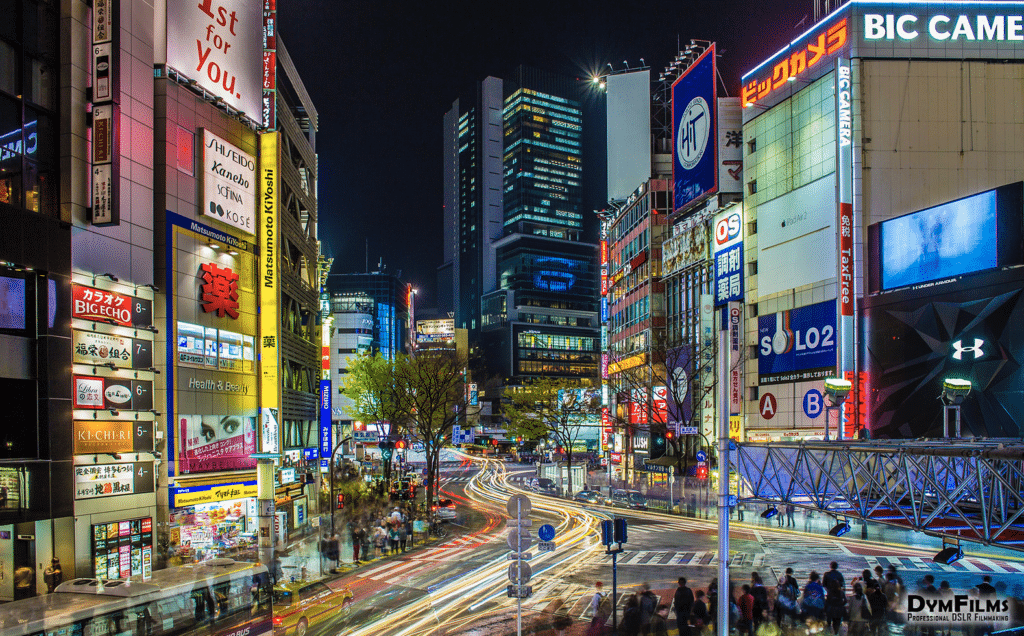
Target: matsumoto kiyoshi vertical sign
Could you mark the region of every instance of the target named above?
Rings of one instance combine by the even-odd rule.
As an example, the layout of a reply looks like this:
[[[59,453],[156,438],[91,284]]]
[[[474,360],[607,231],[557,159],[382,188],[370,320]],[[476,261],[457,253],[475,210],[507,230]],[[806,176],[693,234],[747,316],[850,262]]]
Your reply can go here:
[[[279,314],[278,223],[278,182],[279,148],[277,131],[260,135],[260,187],[258,241],[259,245],[258,276],[260,312],[260,357],[261,389],[260,393],[261,429],[261,453],[278,453],[280,448],[278,416],[280,405],[279,363]]]
[[[203,199],[200,205],[200,213],[213,219],[239,229],[251,235],[255,233],[256,161],[254,157],[204,128],[202,154],[203,158],[202,185]]]
[[[715,45],[713,44],[674,83],[672,89],[672,99],[674,142],[673,176],[674,180],[674,209],[678,210],[696,199],[715,192],[718,186],[716,100],[716,72]]]

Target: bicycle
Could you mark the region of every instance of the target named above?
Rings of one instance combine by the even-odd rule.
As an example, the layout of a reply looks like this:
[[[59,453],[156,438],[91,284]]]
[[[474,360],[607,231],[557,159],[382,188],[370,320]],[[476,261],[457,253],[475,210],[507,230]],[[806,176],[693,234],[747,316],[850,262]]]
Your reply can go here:
[[[448,532],[443,522],[439,521],[434,521],[429,530],[430,535],[437,537],[442,539],[447,537]]]

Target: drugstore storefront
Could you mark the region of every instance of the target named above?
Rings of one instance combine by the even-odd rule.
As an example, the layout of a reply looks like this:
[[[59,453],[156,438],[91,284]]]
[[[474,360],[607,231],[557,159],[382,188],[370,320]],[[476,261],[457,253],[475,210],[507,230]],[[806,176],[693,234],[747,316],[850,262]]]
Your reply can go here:
[[[256,535],[258,531],[256,480],[224,484],[171,488],[169,495],[169,527],[170,539],[169,566],[203,561],[219,557],[250,561],[256,561]]]

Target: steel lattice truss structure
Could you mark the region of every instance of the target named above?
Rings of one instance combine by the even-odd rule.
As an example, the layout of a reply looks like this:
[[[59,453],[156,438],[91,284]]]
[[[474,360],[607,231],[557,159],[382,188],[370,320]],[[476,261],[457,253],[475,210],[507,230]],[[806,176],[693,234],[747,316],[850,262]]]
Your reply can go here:
[[[741,480],[741,499],[781,502],[819,509],[839,517],[857,517],[932,534],[1024,551],[1024,440],[1016,439],[976,439],[783,442],[738,444],[734,465]]]

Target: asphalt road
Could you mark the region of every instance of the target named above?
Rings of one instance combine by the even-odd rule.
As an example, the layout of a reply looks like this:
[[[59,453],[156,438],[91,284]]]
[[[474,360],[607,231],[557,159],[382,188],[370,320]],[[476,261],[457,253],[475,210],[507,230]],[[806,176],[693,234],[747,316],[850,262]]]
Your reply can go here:
[[[460,518],[445,541],[368,565],[332,583],[335,587],[347,584],[357,595],[352,609],[311,627],[310,633],[330,635],[474,635],[515,633],[516,601],[507,597],[506,500],[521,489],[530,468],[490,461],[447,469],[442,476],[442,489],[459,504]],[[589,604],[594,582],[600,580],[610,592],[612,577],[611,559],[600,544],[599,521],[616,515],[627,519],[630,539],[617,559],[619,606],[641,582],[646,582],[669,603],[678,577],[686,576],[693,588],[704,588],[717,573],[717,522],[656,513],[578,504],[527,492],[535,507],[531,516],[533,535],[542,523],[557,527],[556,550],[545,554],[532,549],[532,596],[522,601],[524,627],[549,624],[554,610],[568,614],[575,622],[568,634],[581,633],[590,620]],[[734,523],[730,532],[731,579],[745,583],[756,570],[771,587],[787,567],[792,567],[799,582],[805,582],[811,569],[823,573],[834,559],[848,580],[865,568],[896,566],[911,591],[925,573],[932,573],[937,581],[946,580],[957,590],[969,589],[987,573],[1013,591],[1023,578],[1024,563],[1009,559],[970,557],[948,567],[931,562],[935,550],[867,542],[847,536],[840,539],[777,527],[775,520],[764,521],[757,517],[757,523]]]

